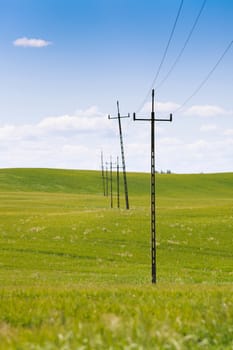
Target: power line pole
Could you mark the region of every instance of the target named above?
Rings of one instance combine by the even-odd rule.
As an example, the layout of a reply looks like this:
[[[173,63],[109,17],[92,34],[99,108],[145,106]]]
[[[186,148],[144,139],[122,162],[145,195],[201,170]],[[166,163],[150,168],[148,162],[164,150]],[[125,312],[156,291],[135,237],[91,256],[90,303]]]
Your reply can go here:
[[[119,168],[120,170],[119,161],[119,157],[117,157],[117,162],[115,164],[117,165],[112,167],[115,169],[116,169],[116,178],[117,194],[117,207],[120,208],[120,183]]]
[[[107,197],[109,193],[110,190],[110,205],[112,209],[113,207],[113,194],[114,196],[113,189],[113,169],[117,169],[117,199],[118,209],[120,206],[120,189],[119,170],[119,159],[117,156],[117,163],[113,163],[112,158],[112,156],[110,156],[110,162],[106,162],[106,181],[107,187],[106,185],[107,193]],[[108,168],[109,165],[109,170]]]
[[[111,208],[113,208],[113,190],[112,181],[113,183],[112,179],[113,175],[112,177],[112,167],[113,169],[112,161],[112,157],[110,157],[110,188],[111,202],[110,200],[111,204]]]
[[[102,176],[103,190],[104,196],[106,196],[105,183],[105,179],[104,168],[103,155],[103,151],[101,151],[101,170]]]
[[[155,122],[167,121],[171,122],[172,120],[172,115],[171,113],[169,119],[159,119],[155,118],[154,99],[154,88],[152,91],[152,105],[151,118],[149,119],[136,118],[136,113],[133,114],[133,118],[134,120],[145,121],[151,121],[151,259],[152,267],[151,265],[152,271],[152,283],[156,283],[157,276],[156,275],[156,192],[155,169]]]
[[[119,209],[120,207],[120,185],[119,170],[119,157],[117,157],[117,205]]]
[[[106,164],[105,172],[106,186],[106,195],[108,198],[108,180],[109,182],[108,175],[108,165],[106,161],[105,166]]]
[[[127,116],[121,116],[120,114],[119,105],[119,101],[117,101],[117,108],[118,116],[116,117],[112,117],[109,115],[108,114],[108,119],[118,119],[119,130],[120,142],[121,149],[122,163],[123,172],[124,182],[125,197],[126,209],[129,209],[128,189],[127,182],[127,180],[126,169],[124,151],[123,140],[121,124],[121,119],[124,118],[128,118],[130,117],[129,113]]]

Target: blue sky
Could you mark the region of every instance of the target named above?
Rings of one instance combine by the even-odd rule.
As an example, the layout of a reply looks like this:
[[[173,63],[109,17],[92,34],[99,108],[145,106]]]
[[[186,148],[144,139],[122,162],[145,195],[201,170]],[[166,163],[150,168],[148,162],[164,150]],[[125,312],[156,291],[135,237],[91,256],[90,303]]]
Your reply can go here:
[[[134,112],[142,103],[157,71],[180,4],[179,0],[5,0],[0,0],[0,141],[1,167],[34,167],[99,168],[99,150],[103,149],[106,159],[112,154],[114,158],[120,153],[116,123],[106,120],[106,113],[116,114],[116,99],[120,100],[122,113]],[[158,124],[157,137],[157,168],[181,172],[208,172],[233,171],[233,140],[233,46],[224,58],[209,80],[183,110],[174,114],[174,124]],[[226,47],[233,39],[233,2],[229,0],[207,0],[196,28],[178,64],[164,85],[156,92],[157,110],[161,115],[173,112],[191,94],[214,65]],[[124,120],[123,125],[125,141],[127,166],[129,170],[149,171],[149,125],[145,123],[139,124]],[[182,46],[204,0],[185,0],[158,82],[163,78]],[[141,112],[150,113],[149,107],[146,103]]]

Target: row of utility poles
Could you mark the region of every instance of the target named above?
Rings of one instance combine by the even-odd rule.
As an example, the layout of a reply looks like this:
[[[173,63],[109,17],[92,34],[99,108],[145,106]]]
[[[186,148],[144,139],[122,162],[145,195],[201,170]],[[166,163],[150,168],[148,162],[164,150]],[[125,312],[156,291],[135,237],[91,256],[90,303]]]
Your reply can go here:
[[[152,284],[156,283],[157,279],[156,266],[156,182],[155,173],[156,175],[155,163],[156,159],[155,154],[156,151],[155,146],[155,122],[172,122],[172,114],[170,114],[169,118],[157,118],[155,115],[155,93],[153,88],[152,95],[151,114],[149,118],[140,117],[140,118],[136,116],[136,113],[133,113],[133,121],[151,121],[151,266]],[[108,116],[109,119],[118,119],[120,141],[122,161],[122,165],[124,181],[124,187],[125,197],[126,209],[129,209],[128,189],[125,159],[122,133],[121,122],[121,118],[128,118],[130,117],[129,113],[127,116],[120,116],[119,103],[117,100],[117,117]],[[107,187],[105,182],[108,181],[106,174],[104,176],[103,156],[101,153],[102,171],[102,175],[103,181],[104,191],[107,191]],[[110,159],[110,174],[112,180],[112,163]],[[112,185],[112,181],[111,179],[111,187]],[[111,188],[111,194],[112,192],[112,186]],[[111,207],[112,205],[112,199],[111,201]]]
[[[117,101],[117,117],[112,117],[109,115],[108,114],[108,119],[117,119],[118,121],[119,132],[120,142],[121,154],[122,162],[123,176],[124,184],[125,202],[126,208],[128,211],[129,207],[128,188],[127,179],[126,167],[125,160],[124,149],[122,132],[121,121],[122,118],[130,118],[130,117],[129,113],[127,116],[121,116],[120,111],[119,105],[119,101]]]
[[[129,200],[128,191],[127,176],[125,160],[124,149],[122,130],[121,121],[122,118],[130,118],[130,115],[125,116],[121,116],[120,111],[119,105],[119,101],[117,101],[117,117],[112,117],[108,115],[108,120],[116,119],[118,120],[119,134],[120,139],[121,157],[122,161],[123,177],[124,186],[125,202],[125,206],[128,211],[129,209]],[[103,152],[101,152],[101,166],[102,176],[103,186],[104,196],[108,196],[108,184],[109,180],[108,173],[108,163],[106,162],[106,166],[104,170]],[[117,168],[117,203],[118,209],[120,206],[120,181],[119,170],[120,168],[119,163],[119,159],[117,156],[116,170]],[[113,208],[113,182],[112,178],[113,166],[112,160],[110,157],[110,164],[109,162],[110,170],[110,186],[111,204],[111,208]]]
[[[110,162],[105,162],[105,166],[104,167],[103,152],[101,152],[101,171],[102,175],[103,191],[104,196],[108,197],[109,195],[109,182],[110,184],[110,203],[112,209],[113,207],[113,170],[116,169],[117,189],[117,207],[120,208],[120,172],[119,159],[117,156],[117,162],[115,163],[112,162],[112,157],[110,157]]]

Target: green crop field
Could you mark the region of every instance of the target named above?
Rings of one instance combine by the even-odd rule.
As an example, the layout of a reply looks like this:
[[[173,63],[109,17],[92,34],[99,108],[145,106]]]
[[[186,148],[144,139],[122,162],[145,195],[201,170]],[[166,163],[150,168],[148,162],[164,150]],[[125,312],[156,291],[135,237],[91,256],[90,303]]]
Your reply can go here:
[[[123,193],[121,193],[121,208],[117,210],[114,196],[114,208],[110,209],[110,198],[103,197],[101,174],[96,171],[81,171],[38,169],[1,169],[0,175],[0,349],[37,350],[74,349],[87,350],[122,349],[129,350],[160,349],[165,350],[202,349],[233,350],[233,173],[187,175],[157,174],[157,285],[151,285],[150,235],[150,178],[148,174],[132,173],[128,174],[130,210],[125,210]]]

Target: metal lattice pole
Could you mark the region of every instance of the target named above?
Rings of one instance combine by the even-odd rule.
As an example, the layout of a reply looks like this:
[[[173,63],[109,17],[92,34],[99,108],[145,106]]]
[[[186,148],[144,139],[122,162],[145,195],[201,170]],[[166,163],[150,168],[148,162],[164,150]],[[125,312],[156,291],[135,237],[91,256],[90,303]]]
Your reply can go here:
[[[156,199],[155,197],[156,193],[155,192],[155,122],[154,101],[154,89],[152,92],[152,102],[151,123],[151,248],[152,270],[152,283],[156,283],[156,216],[155,209],[156,211],[155,204]]]
[[[157,279],[156,270],[156,190],[155,167],[155,122],[158,121],[172,121],[172,114],[170,114],[170,118],[168,119],[156,119],[155,117],[154,102],[154,88],[152,91],[152,106],[151,117],[150,119],[140,118],[136,118],[136,113],[133,114],[133,118],[134,120],[145,121],[150,121],[151,123],[151,265],[152,279],[152,283],[156,283]]]

